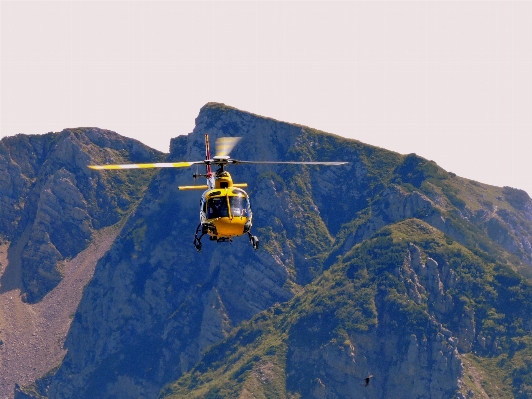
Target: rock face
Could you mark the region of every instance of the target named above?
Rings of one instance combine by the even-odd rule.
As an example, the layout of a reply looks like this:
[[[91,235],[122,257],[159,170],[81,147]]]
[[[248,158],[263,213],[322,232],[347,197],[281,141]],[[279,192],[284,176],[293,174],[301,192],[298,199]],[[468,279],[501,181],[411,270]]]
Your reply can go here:
[[[397,329],[387,329],[387,320],[382,320],[378,327],[370,332],[349,334],[348,340],[342,343],[332,338],[335,332],[325,325],[316,332],[317,323],[301,331],[301,326],[297,323],[291,331],[292,336],[288,342],[286,391],[299,394],[307,398],[385,398],[389,397],[402,398],[449,398],[458,392],[458,382],[462,375],[462,364],[456,345],[456,339],[451,338],[451,333],[433,320],[426,327],[425,334],[407,334]],[[315,335],[330,338],[318,347],[309,344]],[[383,318],[390,317],[384,310],[379,310]],[[370,377],[366,385],[365,378]]]
[[[0,233],[4,239],[11,242],[9,257],[10,269],[21,267],[23,291],[27,301],[34,303],[43,298],[62,279],[61,262],[76,255],[88,246],[93,230],[117,223],[139,197],[142,192],[141,188],[126,189],[137,180],[139,176],[104,176],[87,169],[87,164],[124,159],[151,160],[161,155],[136,141],[123,138],[115,133],[94,128],[82,129],[68,129],[61,132],[37,136],[20,135],[3,138],[0,143]],[[19,283],[10,277],[14,272],[7,269],[0,282],[4,291]],[[123,187],[116,190],[111,187]]]
[[[116,225],[95,232],[89,246],[74,258],[64,262],[63,277],[58,285],[40,301],[32,304],[22,302],[19,288],[0,293],[0,382],[0,398],[11,398],[16,384],[24,386],[32,383],[38,378],[60,364],[65,354],[63,345],[74,314],[79,304],[85,286],[92,278],[97,261],[107,251],[119,232],[121,227]],[[5,255],[4,248],[0,248],[1,255]],[[6,260],[0,255],[0,264]]]
[[[192,170],[158,170],[109,252],[98,263],[93,280],[86,288],[64,346],[68,351],[60,367],[31,389],[51,398],[105,398],[203,397],[301,397],[332,398],[351,397],[467,397],[462,377],[467,373],[461,357],[473,352],[480,356],[495,356],[529,335],[531,323],[525,312],[511,312],[508,285],[528,299],[527,286],[521,275],[532,275],[532,200],[517,189],[491,187],[449,174],[433,163],[413,154],[405,156],[307,128],[262,117],[212,102],[201,109],[193,133],[173,139],[166,161],[201,160],[204,156],[204,137],[243,136],[231,155],[234,159],[296,161],[350,161],[343,167],[243,165],[230,169],[235,182],[248,182],[254,217],[253,231],[261,240],[261,248],[254,252],[244,236],[224,245],[205,241],[199,254],[191,244],[198,221],[198,193],[177,191],[178,184],[190,185]],[[52,224],[53,214],[47,210],[49,204],[63,204],[80,242],[99,216],[119,219],[105,204],[120,204],[115,189],[128,186],[126,181],[114,181],[104,189],[110,199],[100,200],[101,183],[89,185],[97,191],[73,191],[71,181],[83,179],[71,169],[37,179],[46,202],[34,211]],[[68,256],[72,243],[61,243],[48,232],[26,256],[54,259]],[[99,183],[118,175],[100,171]],[[9,183],[13,193],[25,185]],[[373,374],[367,387],[363,381]],[[523,387],[526,379],[513,385]],[[512,327],[511,319],[521,320]]]
[[[402,398],[446,398],[454,396],[458,389],[457,382],[462,374],[462,363],[455,347],[441,333],[435,335],[431,340],[419,338],[413,333],[406,339],[402,335],[388,334],[379,338],[376,333],[351,337],[356,343],[348,347],[329,343],[322,347],[309,352],[305,345],[291,347],[288,360],[289,379],[287,383],[288,390],[301,393],[302,397],[315,398],[385,398],[389,397]],[[368,384],[364,382],[370,376]]]

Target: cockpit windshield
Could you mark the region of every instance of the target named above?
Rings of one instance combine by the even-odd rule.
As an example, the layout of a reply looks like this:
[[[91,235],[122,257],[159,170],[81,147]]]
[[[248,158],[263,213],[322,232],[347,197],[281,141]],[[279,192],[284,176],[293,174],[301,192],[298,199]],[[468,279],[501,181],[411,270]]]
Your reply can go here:
[[[207,206],[207,218],[210,219],[222,217],[229,217],[227,201],[226,197],[217,197],[215,198],[209,198]]]
[[[223,217],[229,217],[228,199],[232,217],[245,217],[249,216],[249,212],[250,208],[248,198],[244,196],[231,196],[229,197],[220,197],[212,198],[208,199],[207,206],[207,219],[211,219]]]
[[[238,197],[234,196],[235,197],[229,197],[230,202],[231,212],[233,217],[248,216],[249,201],[248,201],[247,197],[239,196]]]

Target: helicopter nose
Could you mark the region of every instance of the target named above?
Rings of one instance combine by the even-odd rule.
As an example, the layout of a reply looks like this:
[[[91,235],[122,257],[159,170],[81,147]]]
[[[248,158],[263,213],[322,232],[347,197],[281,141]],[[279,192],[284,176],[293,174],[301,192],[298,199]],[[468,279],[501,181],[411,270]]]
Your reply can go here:
[[[245,229],[246,224],[248,221],[247,217],[233,217],[232,219],[228,217],[223,217],[216,220],[215,224],[218,235],[223,236],[236,236],[244,234],[246,232]]]

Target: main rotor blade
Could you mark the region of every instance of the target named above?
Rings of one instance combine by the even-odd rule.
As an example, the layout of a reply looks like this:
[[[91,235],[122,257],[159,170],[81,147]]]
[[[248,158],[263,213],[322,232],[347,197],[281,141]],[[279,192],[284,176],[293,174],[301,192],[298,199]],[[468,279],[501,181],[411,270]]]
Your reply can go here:
[[[241,137],[221,137],[216,139],[215,146],[216,152],[215,157],[224,157],[229,155],[232,150],[241,139]]]
[[[195,164],[204,164],[204,161],[197,161],[195,162],[188,162],[166,163],[157,163],[135,164],[120,164],[98,165],[88,165],[88,168],[99,170],[110,169],[108,170],[127,169],[134,169],[138,168],[142,169],[147,168],[174,168],[187,167],[191,166]]]
[[[336,166],[348,164],[350,162],[325,162],[303,161],[249,161],[231,160],[231,163],[236,164],[286,164],[309,165],[317,165]]]

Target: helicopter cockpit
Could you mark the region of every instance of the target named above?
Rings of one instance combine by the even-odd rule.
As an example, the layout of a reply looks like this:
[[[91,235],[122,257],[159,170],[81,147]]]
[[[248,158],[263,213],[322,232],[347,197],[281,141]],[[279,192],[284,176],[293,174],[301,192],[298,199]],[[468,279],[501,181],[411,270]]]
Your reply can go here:
[[[203,203],[205,215],[207,219],[212,219],[228,217],[228,218],[241,217],[247,217],[251,214],[249,199],[246,193],[242,190],[234,188],[225,195],[220,191],[216,191],[210,194],[212,195],[219,195],[207,199],[207,201]]]

